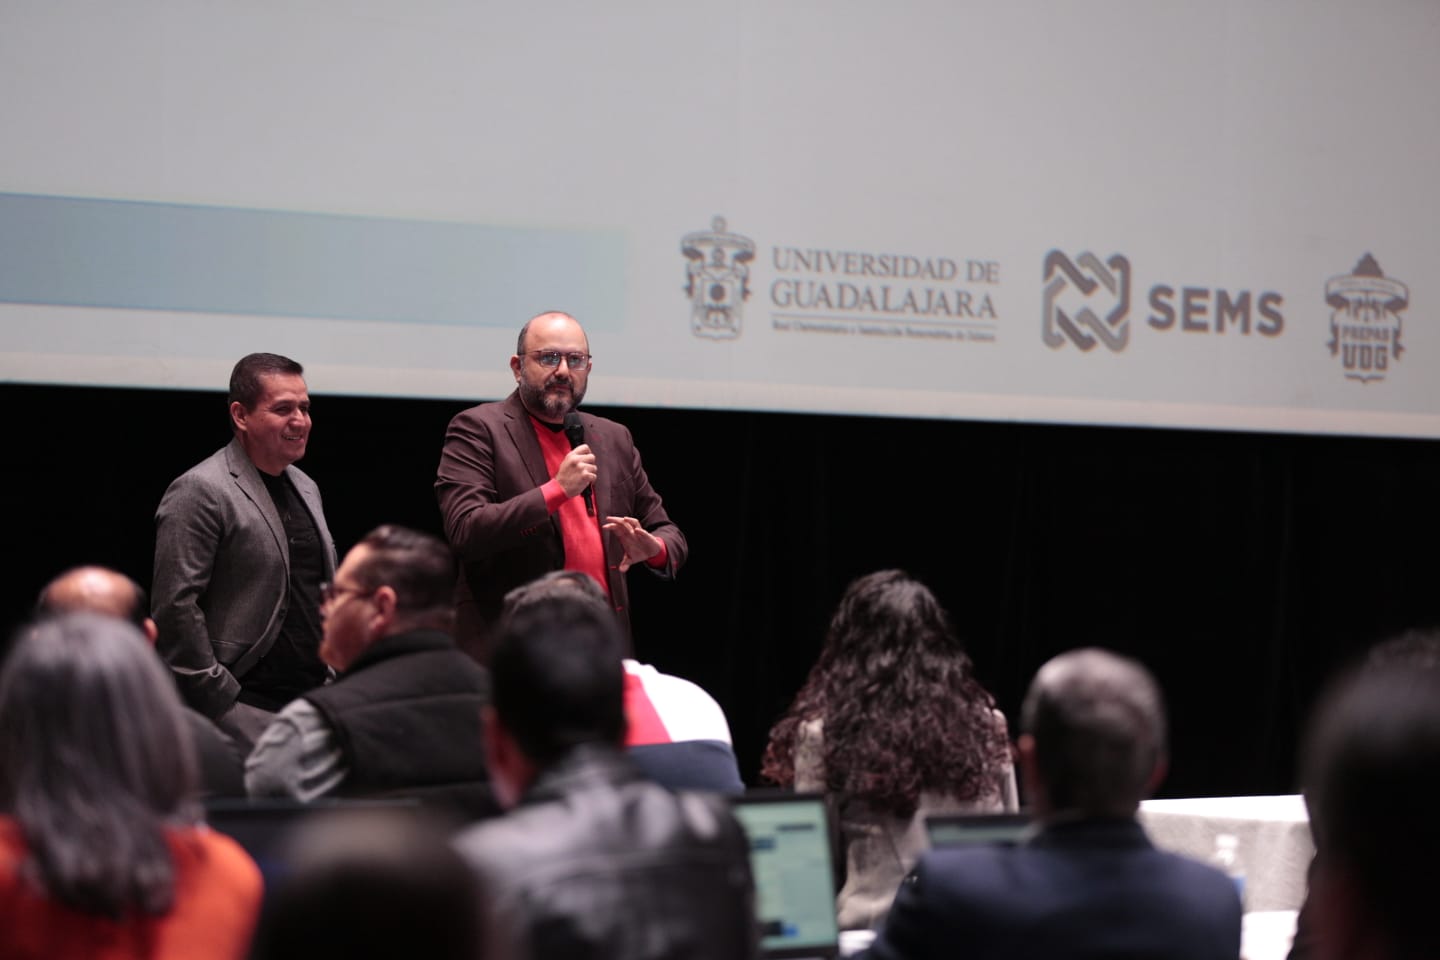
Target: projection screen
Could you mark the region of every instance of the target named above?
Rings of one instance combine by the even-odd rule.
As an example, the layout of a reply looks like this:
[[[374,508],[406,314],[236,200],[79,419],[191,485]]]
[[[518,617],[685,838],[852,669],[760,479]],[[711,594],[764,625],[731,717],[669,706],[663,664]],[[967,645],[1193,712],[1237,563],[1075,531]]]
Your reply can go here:
[[[268,349],[303,361],[314,393],[470,398],[503,396],[514,384],[507,365],[520,323],[539,310],[565,309],[586,324],[595,358],[590,403],[1440,437],[1440,337],[1435,320],[1440,242],[1440,6],[1427,0],[1307,0],[907,2],[748,0],[719,4],[656,2],[256,2],[9,0],[0,14],[0,380],[18,382],[219,389],[238,355]]]

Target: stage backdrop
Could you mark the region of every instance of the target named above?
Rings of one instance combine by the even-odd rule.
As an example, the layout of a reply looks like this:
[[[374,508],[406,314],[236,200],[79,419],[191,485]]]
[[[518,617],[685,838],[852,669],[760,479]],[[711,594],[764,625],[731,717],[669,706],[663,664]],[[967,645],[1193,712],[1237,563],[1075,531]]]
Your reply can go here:
[[[1440,437],[1440,332],[1435,323],[1439,248],[1440,6],[1428,0],[1299,0],[930,2],[460,3],[439,0],[285,3],[9,0],[0,14],[0,378],[14,382],[212,388],[241,353],[267,348],[303,359],[315,393],[455,398],[505,393],[515,329],[538,309],[568,309],[588,326],[596,361],[591,401],[603,404]]]

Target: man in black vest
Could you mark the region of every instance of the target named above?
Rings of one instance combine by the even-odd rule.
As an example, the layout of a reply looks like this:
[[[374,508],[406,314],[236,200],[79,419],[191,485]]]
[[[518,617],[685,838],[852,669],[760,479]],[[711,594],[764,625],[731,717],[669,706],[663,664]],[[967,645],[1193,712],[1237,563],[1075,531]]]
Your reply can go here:
[[[357,797],[417,797],[470,821],[496,813],[482,755],[481,709],[489,700],[489,675],[455,646],[451,633],[455,560],[448,546],[433,536],[389,524],[371,532],[347,554],[332,583],[322,587],[323,636],[319,650],[321,659],[340,674],[336,683],[313,690],[284,708],[260,737],[246,763],[246,787],[251,796],[282,796],[307,801],[326,795]]]

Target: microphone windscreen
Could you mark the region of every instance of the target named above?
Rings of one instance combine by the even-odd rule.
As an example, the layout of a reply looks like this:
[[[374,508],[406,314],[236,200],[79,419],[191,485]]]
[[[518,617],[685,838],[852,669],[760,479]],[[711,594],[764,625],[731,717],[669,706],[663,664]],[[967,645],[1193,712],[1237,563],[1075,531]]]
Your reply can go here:
[[[565,414],[564,419],[564,431],[573,448],[580,446],[584,443],[584,429],[579,413],[572,411]]]

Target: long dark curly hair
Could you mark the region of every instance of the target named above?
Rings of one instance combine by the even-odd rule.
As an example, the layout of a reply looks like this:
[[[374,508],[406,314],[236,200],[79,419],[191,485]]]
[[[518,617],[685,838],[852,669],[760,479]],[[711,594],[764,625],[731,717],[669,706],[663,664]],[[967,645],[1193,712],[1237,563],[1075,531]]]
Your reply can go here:
[[[903,818],[913,816],[922,790],[936,791],[963,800],[977,799],[988,789],[998,771],[1010,760],[1009,743],[994,719],[994,698],[974,679],[972,663],[954,632],[949,616],[926,586],[899,570],[881,570],[850,583],[831,620],[823,650],[790,708],[772,729],[761,772],[764,778],[783,787],[794,785],[796,740],[802,724],[821,719],[825,789],[845,802],[856,801]]]

